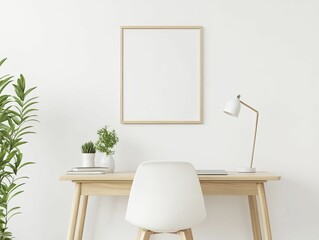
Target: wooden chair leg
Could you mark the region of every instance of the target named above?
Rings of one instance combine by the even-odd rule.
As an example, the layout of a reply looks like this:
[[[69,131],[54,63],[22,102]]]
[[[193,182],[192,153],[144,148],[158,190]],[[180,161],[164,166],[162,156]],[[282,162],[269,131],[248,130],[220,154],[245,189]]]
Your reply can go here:
[[[152,234],[152,232],[148,230],[143,229],[139,229],[139,232],[137,240],[150,240],[150,238]]]
[[[185,229],[187,230],[182,230],[177,233],[180,235],[180,236],[182,240],[193,240],[193,237],[191,229]]]

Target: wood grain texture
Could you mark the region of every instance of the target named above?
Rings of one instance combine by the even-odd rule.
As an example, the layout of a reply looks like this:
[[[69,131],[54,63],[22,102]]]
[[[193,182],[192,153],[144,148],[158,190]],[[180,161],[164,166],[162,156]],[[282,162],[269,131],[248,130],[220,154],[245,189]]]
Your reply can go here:
[[[263,227],[265,236],[265,240],[272,240],[271,230],[270,225],[270,221],[269,217],[267,204],[265,191],[264,186],[264,184],[260,183],[261,184],[257,184],[258,194],[259,204],[260,206],[261,216],[263,220]]]
[[[275,174],[264,172],[250,173],[246,173],[228,172],[228,175],[198,175],[199,180],[216,180],[231,181],[235,180],[236,181],[240,180],[247,181],[263,181],[276,180],[280,180],[280,176]],[[117,172],[115,173],[111,173],[100,175],[66,175],[60,176],[59,180],[64,181],[90,181],[94,180],[95,181],[99,180],[104,181],[108,180],[113,181],[121,180],[120,181],[130,180],[132,181],[134,177],[135,172]]]
[[[86,214],[88,200],[88,196],[86,195],[81,195],[80,202],[79,206],[78,219],[76,226],[75,235],[75,239],[80,240],[82,240],[84,227]]]
[[[260,213],[263,222],[263,229],[265,233],[265,240],[272,240],[265,190],[263,184],[269,180],[279,180],[280,176],[269,173],[262,172],[256,173],[239,173],[229,172],[229,175],[202,175],[198,176],[204,195],[246,195],[248,196],[254,240],[261,240],[262,238],[259,218],[258,215],[258,201],[261,212]],[[67,240],[82,240],[88,196],[97,195],[129,195],[134,176],[134,172],[123,172],[121,173],[114,173],[102,175],[69,175],[61,176],[59,180],[66,181],[73,181],[75,184],[75,191]],[[152,234],[158,234],[143,229],[139,234],[138,239],[148,240]],[[192,240],[191,230],[182,233],[176,232],[185,240]]]
[[[111,195],[116,196],[129,195],[132,183],[132,181],[112,181],[108,182],[83,182],[82,185],[83,183],[81,194],[98,196],[103,195]]]
[[[208,181],[202,180],[201,182],[200,180],[201,187],[204,195],[257,195],[257,193],[256,182],[252,181],[247,182],[243,181]]]
[[[181,238],[181,240],[193,240],[193,237],[191,229],[188,229],[180,231],[179,230],[178,234]]]
[[[255,240],[262,240],[262,238],[260,226],[259,216],[258,212],[257,197],[255,196],[248,196],[249,205],[250,211],[251,220],[252,228],[254,239]]]
[[[257,195],[257,191],[256,182],[251,181],[247,182],[243,181],[242,182],[230,181],[225,182],[223,181],[200,181],[202,189],[204,195]],[[81,194],[98,196],[105,195],[121,196],[125,195],[129,195],[132,183],[132,181],[113,181],[103,182],[87,181],[82,183],[82,187]]]
[[[75,186],[75,193],[72,207],[71,216],[69,224],[69,229],[67,239],[70,240],[74,240],[76,224],[77,224],[78,214],[80,199],[81,187],[81,183],[76,183]]]
[[[152,234],[152,232],[148,230],[142,229],[140,229],[139,232],[137,239],[138,240],[150,240],[150,238]]]

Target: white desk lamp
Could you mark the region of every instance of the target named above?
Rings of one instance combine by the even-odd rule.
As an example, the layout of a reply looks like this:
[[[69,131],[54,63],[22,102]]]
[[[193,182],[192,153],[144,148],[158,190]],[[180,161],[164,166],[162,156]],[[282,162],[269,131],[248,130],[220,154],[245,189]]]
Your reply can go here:
[[[253,168],[253,163],[255,147],[257,130],[259,116],[259,112],[258,111],[247,104],[240,100],[240,95],[238,95],[237,98],[229,100],[224,108],[224,112],[229,115],[233,116],[238,117],[240,111],[241,105],[242,104],[256,113],[256,121],[254,137],[252,153],[250,167],[248,168],[240,168],[236,171],[238,172],[243,173],[254,173],[256,172],[256,168]]]

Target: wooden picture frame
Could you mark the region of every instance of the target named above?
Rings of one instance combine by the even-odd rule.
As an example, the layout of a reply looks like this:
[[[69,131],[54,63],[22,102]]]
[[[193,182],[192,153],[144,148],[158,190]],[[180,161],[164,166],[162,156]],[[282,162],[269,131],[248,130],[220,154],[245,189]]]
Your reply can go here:
[[[121,69],[120,120],[122,124],[199,124],[203,122],[202,95],[202,27],[198,26],[121,26]]]

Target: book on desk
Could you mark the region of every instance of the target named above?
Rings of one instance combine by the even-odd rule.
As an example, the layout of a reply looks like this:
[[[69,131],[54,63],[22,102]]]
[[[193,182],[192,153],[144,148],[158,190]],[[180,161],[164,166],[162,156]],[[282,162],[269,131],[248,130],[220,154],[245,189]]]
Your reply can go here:
[[[216,170],[212,169],[214,170],[196,170],[197,174],[200,175],[228,175],[228,172],[224,170]]]
[[[75,167],[68,171],[67,170],[67,174],[70,175],[97,175],[109,173],[109,168],[105,167]]]

